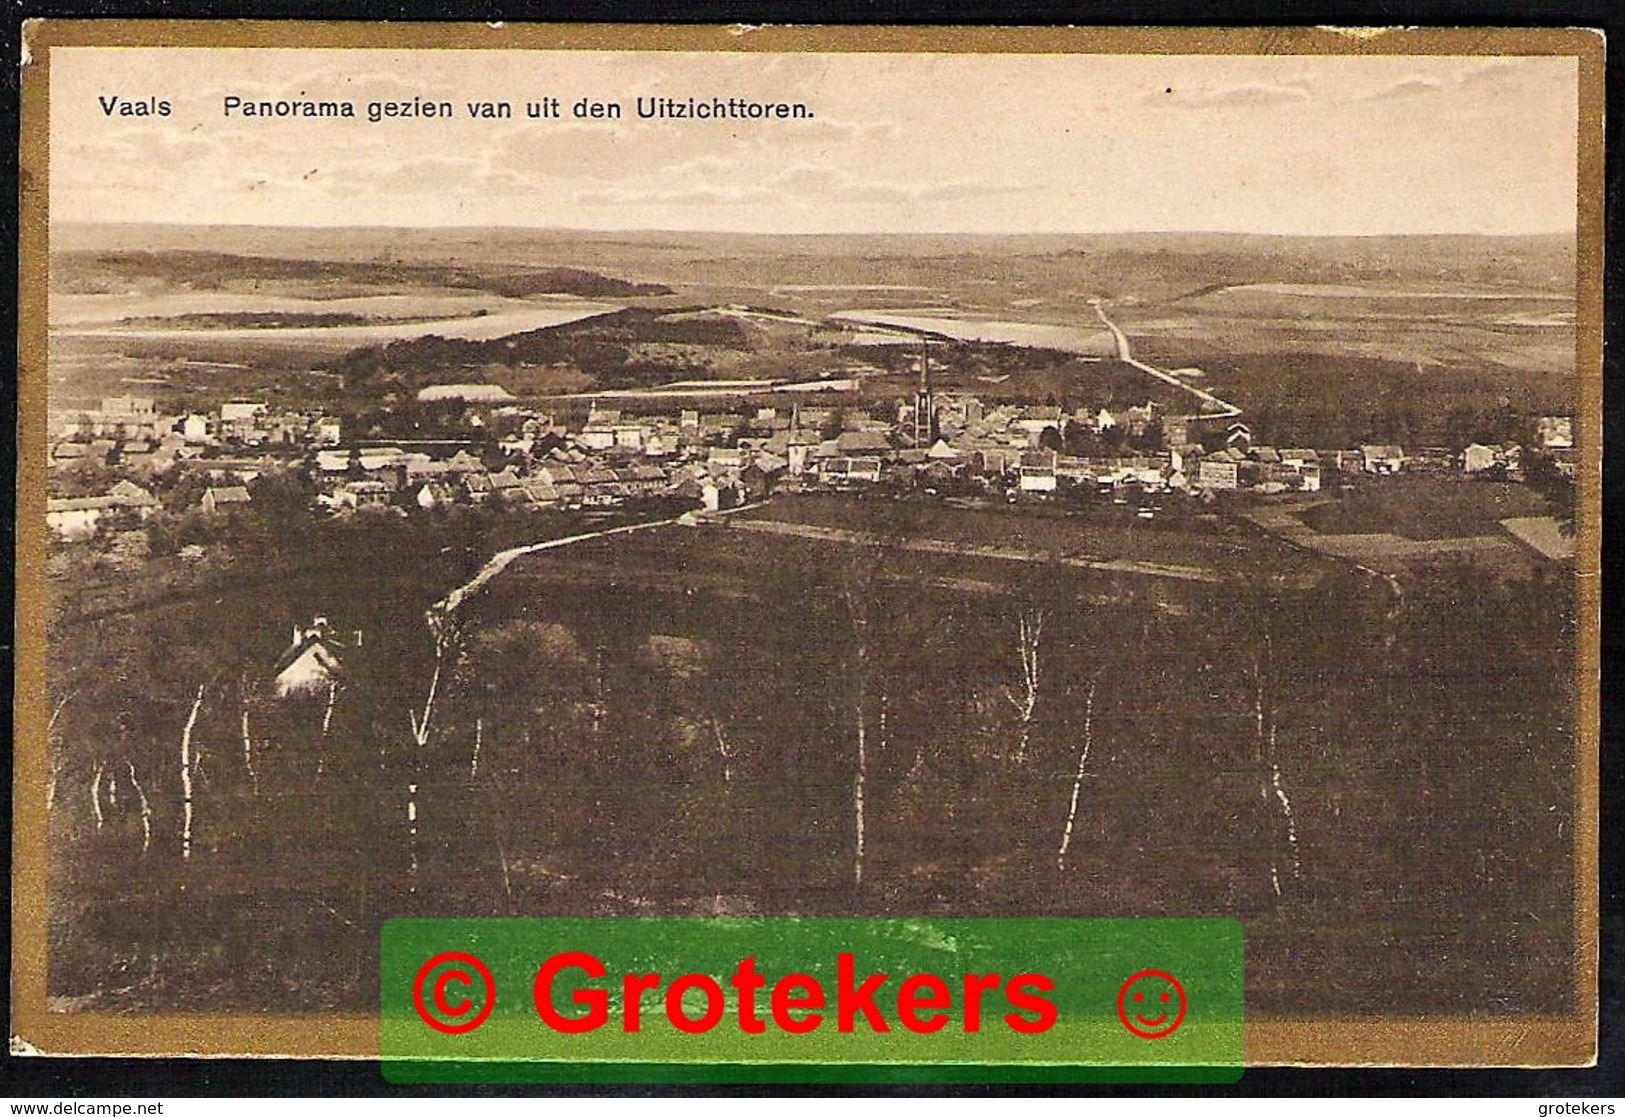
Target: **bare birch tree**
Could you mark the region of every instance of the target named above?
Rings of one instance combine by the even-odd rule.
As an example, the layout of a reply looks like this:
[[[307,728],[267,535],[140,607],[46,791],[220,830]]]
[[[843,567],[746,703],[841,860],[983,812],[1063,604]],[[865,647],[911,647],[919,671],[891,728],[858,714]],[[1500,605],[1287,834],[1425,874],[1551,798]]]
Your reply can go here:
[[[734,754],[728,743],[720,721],[717,717],[713,716],[710,720],[718,753],[722,761],[722,770],[725,789],[731,791],[733,777],[732,764]]]
[[[328,692],[324,708],[319,737],[317,763],[315,777],[318,781],[325,773],[325,764],[327,752],[327,744],[339,686],[337,679],[329,679]],[[417,730],[414,726],[414,737]]]
[[[427,620],[434,643],[434,663],[421,715],[409,707],[408,714],[416,749],[411,767],[415,777],[408,784],[407,816],[411,879],[409,890],[416,894],[416,880],[419,867],[418,844],[418,778],[422,765],[422,753],[429,741],[433,715],[446,660],[455,637],[455,630],[451,616],[432,608],[427,614]]]
[[[1301,879],[1301,865],[1299,857],[1299,842],[1296,821],[1291,802],[1282,784],[1280,764],[1271,762],[1271,783],[1283,815],[1286,831],[1286,840],[1293,879]]]
[[[1277,727],[1275,719],[1273,696],[1266,690],[1266,675],[1273,675],[1273,648],[1267,627],[1262,636],[1263,656],[1255,656],[1254,676],[1255,680],[1255,756],[1261,772],[1260,792],[1262,801],[1267,804],[1272,802],[1279,807],[1286,853],[1293,880],[1302,879],[1297,826],[1290,799],[1283,786],[1281,769],[1277,759]],[[1270,870],[1271,888],[1278,899],[1283,893],[1277,855],[1272,851]]]
[[[1099,676],[1098,672],[1091,681],[1086,697],[1084,719],[1082,729],[1083,740],[1073,782],[1069,807],[1057,856],[1057,869],[1063,873],[1066,869],[1066,861],[1073,834],[1083,779],[1092,744],[1093,710]]]
[[[194,799],[193,780],[195,761],[192,745],[192,736],[201,708],[207,684],[199,687],[182,733],[180,756],[180,775],[183,797],[182,860],[190,860],[193,846]]]
[[[856,768],[853,782],[852,803],[854,826],[853,882],[860,887],[863,882],[866,851],[866,834],[865,799],[868,770],[868,748],[866,714],[869,680],[869,580],[864,571],[850,571],[843,594],[851,625],[854,647],[851,690],[856,742]]]
[[[148,798],[142,786],[137,777],[136,770],[132,763],[127,760],[126,764],[129,774],[130,782],[138,797],[138,803],[143,830],[142,853],[144,855],[150,850],[152,831],[152,812]]]
[[[48,720],[47,727],[47,734],[52,733],[64,709],[74,695],[72,691],[60,698]]]
[[[105,818],[101,802],[101,788],[106,765],[106,761],[99,761],[94,773],[91,788],[91,803],[97,831],[103,830]]]
[[[59,742],[55,736],[55,728],[62,711],[73,696],[73,692],[69,692],[59,700],[48,720],[46,732],[50,755],[50,763],[46,786],[46,806],[48,812],[54,805],[57,780],[61,766]]]
[[[868,763],[865,716],[865,692],[866,650],[864,637],[860,635],[858,651],[858,679],[857,698],[855,703],[857,764],[854,782],[853,801],[855,836],[854,859],[854,884],[861,885],[863,881],[866,836],[865,829],[865,791]]]
[[[1040,649],[1047,612],[1041,606],[1031,605],[1023,608],[1018,619],[1018,633],[1017,648],[1021,671],[1021,682],[1018,690],[1007,692],[1007,697],[1015,709],[1020,727],[1016,756],[1018,762],[1025,761],[1031,738],[1032,724],[1038,701],[1041,677]]]
[[[250,728],[247,688],[247,678],[245,674],[239,687],[242,753],[245,773],[249,779],[254,797],[259,797],[259,783],[254,760],[253,743]]]

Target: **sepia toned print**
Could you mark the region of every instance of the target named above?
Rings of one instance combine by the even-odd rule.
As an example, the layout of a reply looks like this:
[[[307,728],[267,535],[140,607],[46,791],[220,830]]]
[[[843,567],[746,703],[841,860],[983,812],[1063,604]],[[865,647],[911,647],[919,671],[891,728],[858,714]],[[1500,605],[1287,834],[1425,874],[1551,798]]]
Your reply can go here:
[[[164,40],[65,23],[36,27],[27,112],[19,755],[18,953],[18,1037],[39,1049],[368,1053],[382,921],[396,916],[1236,917],[1245,926],[1250,1060],[1565,1064],[1589,1060],[1595,1037],[1595,605],[1600,374],[1598,45],[1581,32],[1371,38],[938,32],[858,43],[835,32],[786,32],[298,28],[313,38],[179,26]]]

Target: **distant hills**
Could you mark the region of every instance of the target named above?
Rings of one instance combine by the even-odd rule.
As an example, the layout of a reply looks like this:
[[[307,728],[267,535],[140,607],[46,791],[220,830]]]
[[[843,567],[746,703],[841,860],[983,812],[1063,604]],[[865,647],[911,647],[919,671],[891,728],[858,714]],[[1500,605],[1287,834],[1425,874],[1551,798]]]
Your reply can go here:
[[[381,287],[404,283],[416,286],[476,290],[512,298],[543,294],[564,294],[589,298],[669,295],[671,288],[658,284],[635,283],[572,267],[514,268],[510,270],[464,268],[454,264],[442,264],[248,255],[193,249],[155,250],[140,249],[62,250],[52,256],[52,283],[59,289],[71,289],[81,282],[158,280],[176,286],[227,288],[249,282],[284,282],[345,283]]]
[[[445,258],[449,250],[475,249],[493,259],[504,253],[520,256],[587,243],[659,252],[663,250],[738,255],[791,252],[833,255],[1025,255],[1059,253],[1097,254],[1162,252],[1184,255],[1225,254],[1302,254],[1377,261],[1399,252],[1409,256],[1450,257],[1481,253],[1508,253],[1522,257],[1573,257],[1575,238],[1568,234],[1501,236],[1475,235],[1297,236],[1189,231],[1102,233],[973,234],[964,233],[774,234],[646,230],[610,231],[515,227],[381,227],[209,226],[204,225],[58,222],[51,229],[53,251],[226,251],[250,255],[282,255],[304,259]]]
[[[994,284],[1012,297],[1056,297],[1065,292],[1156,300],[1183,297],[1208,286],[1267,283],[1375,283],[1517,288],[1573,293],[1577,252],[1572,235],[1315,237],[1189,232],[1150,233],[978,235],[963,234],[787,235],[652,231],[608,232],[526,228],[314,228],[60,223],[52,226],[53,284],[58,289],[76,273],[111,267],[120,275],[158,271],[211,280],[235,274],[277,279],[460,287],[508,295],[555,293],[597,297],[652,295],[692,285],[762,290],[784,283],[920,285],[953,291],[959,282]]]

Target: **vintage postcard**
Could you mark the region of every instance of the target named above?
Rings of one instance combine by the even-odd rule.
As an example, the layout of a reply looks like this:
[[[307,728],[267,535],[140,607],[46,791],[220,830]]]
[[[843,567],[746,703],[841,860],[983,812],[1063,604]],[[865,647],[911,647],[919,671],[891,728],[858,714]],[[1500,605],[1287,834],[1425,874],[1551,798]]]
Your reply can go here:
[[[29,26],[25,51],[12,1046],[17,1052],[378,1055],[381,931],[393,919],[730,917],[1225,919],[1243,929],[1248,1063],[1583,1065],[1595,1058],[1603,44],[1589,31],[1181,31],[630,27],[47,21]]]

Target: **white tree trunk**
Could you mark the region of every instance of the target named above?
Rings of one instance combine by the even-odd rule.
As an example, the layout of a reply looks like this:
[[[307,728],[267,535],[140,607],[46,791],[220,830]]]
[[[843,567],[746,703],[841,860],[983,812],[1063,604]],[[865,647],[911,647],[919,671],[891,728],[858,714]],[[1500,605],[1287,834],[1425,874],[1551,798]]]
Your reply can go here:
[[[1301,865],[1299,857],[1299,841],[1294,812],[1289,798],[1283,786],[1281,770],[1278,764],[1272,763],[1271,782],[1285,821],[1287,849],[1293,879],[1301,879]]]
[[[509,915],[513,914],[515,909],[508,861],[499,823],[495,837],[502,874],[502,879]]]
[[[420,755],[429,740],[433,712],[446,654],[451,637],[448,622],[439,619],[431,612],[430,627],[435,639],[435,662],[421,717],[409,707],[408,712],[415,743]],[[410,859],[410,893],[416,894],[419,864],[418,849],[418,783],[414,780],[408,784],[407,818]],[[421,755],[414,758],[414,767],[421,765]]]
[[[125,761],[129,773],[130,781],[138,797],[143,831],[142,855],[149,851],[151,842],[151,819],[152,815],[150,804],[142,786],[139,781],[132,763]]]
[[[478,775],[478,769],[482,745],[483,733],[483,718],[477,715],[476,722],[476,733],[471,757],[470,772],[470,780],[476,779]]]
[[[863,879],[865,848],[865,790],[867,758],[865,719],[861,692],[856,714],[857,748],[857,769],[854,787],[855,844],[854,859],[854,883],[861,886]]]
[[[1032,722],[1038,701],[1041,676],[1040,645],[1046,614],[1041,608],[1024,608],[1019,619],[1018,648],[1022,677],[1020,694],[1009,694],[1009,699],[1015,707],[1020,725],[1020,733],[1016,753],[1016,760],[1024,762],[1030,743]]]
[[[1255,759],[1261,763],[1263,759],[1263,747],[1265,732],[1264,701],[1264,694],[1261,661],[1255,656]]]
[[[1299,842],[1295,816],[1290,800],[1283,786],[1281,770],[1276,760],[1277,727],[1271,711],[1266,732],[1266,697],[1261,662],[1255,658],[1255,747],[1260,765],[1268,764],[1269,776],[1260,786],[1261,798],[1268,803],[1272,795],[1279,806],[1285,827],[1286,851],[1292,879],[1301,879],[1301,864],[1299,856]],[[1283,894],[1278,863],[1272,858],[1270,873],[1272,890],[1278,898]],[[1272,650],[1267,630],[1263,641],[1267,656]]]
[[[415,742],[420,748],[426,745],[429,738],[430,725],[443,665],[445,652],[445,641],[437,638],[435,664],[421,718],[412,709],[408,710]]]
[[[93,813],[95,818],[97,831],[103,829],[105,819],[101,804],[101,787],[105,766],[105,760],[98,763],[97,767],[93,776],[91,791]]]
[[[856,729],[856,770],[853,787],[854,844],[853,877],[855,886],[863,883],[866,851],[865,802],[868,751],[866,713],[868,678],[867,632],[868,586],[864,585],[855,590],[849,586],[846,595],[849,612],[852,620],[856,645],[855,715]]]
[[[1083,741],[1073,783],[1069,808],[1058,852],[1057,863],[1058,870],[1064,872],[1066,868],[1066,860],[1072,838],[1085,768],[1092,744],[1092,713],[1098,679],[1098,674],[1091,682],[1086,698],[1085,715],[1083,726]]]
[[[414,782],[408,785],[407,817],[410,861],[410,878],[409,891],[413,894],[417,892],[416,881],[419,866],[417,844],[417,798],[418,784]]]
[[[55,792],[60,766],[60,757],[57,749],[51,748],[50,768],[46,785],[46,804],[48,812],[54,805]],[[55,746],[53,735],[55,726],[64,707],[73,696],[72,691],[60,699],[47,722],[47,745]]]
[[[594,699],[591,705],[592,722],[591,731],[595,744],[601,739],[602,729],[606,711],[604,699],[605,693],[605,681],[603,659],[603,647],[595,649]]]
[[[717,749],[722,761],[723,776],[726,789],[731,789],[732,775],[731,761],[733,754],[723,732],[719,719],[712,717],[711,722]]]
[[[329,681],[329,692],[322,719],[318,750],[318,761],[315,778],[320,779],[325,772],[325,762],[328,736],[335,705],[338,686],[337,681]]]
[[[251,783],[253,795],[258,798],[259,790],[257,774],[254,764],[253,749],[248,708],[244,696],[241,711],[241,731],[244,767]]]
[[[321,731],[324,742],[329,733],[331,720],[336,702],[336,696],[338,685],[336,681],[329,681],[329,695],[324,712]]]
[[[47,729],[47,734],[52,732],[64,708],[75,694],[71,692],[59,700],[48,720]]]
[[[205,686],[200,686],[183,730],[181,742],[180,774],[183,793],[182,860],[190,860],[193,844],[194,796],[193,779],[194,759],[192,749],[192,735],[203,701]]]

